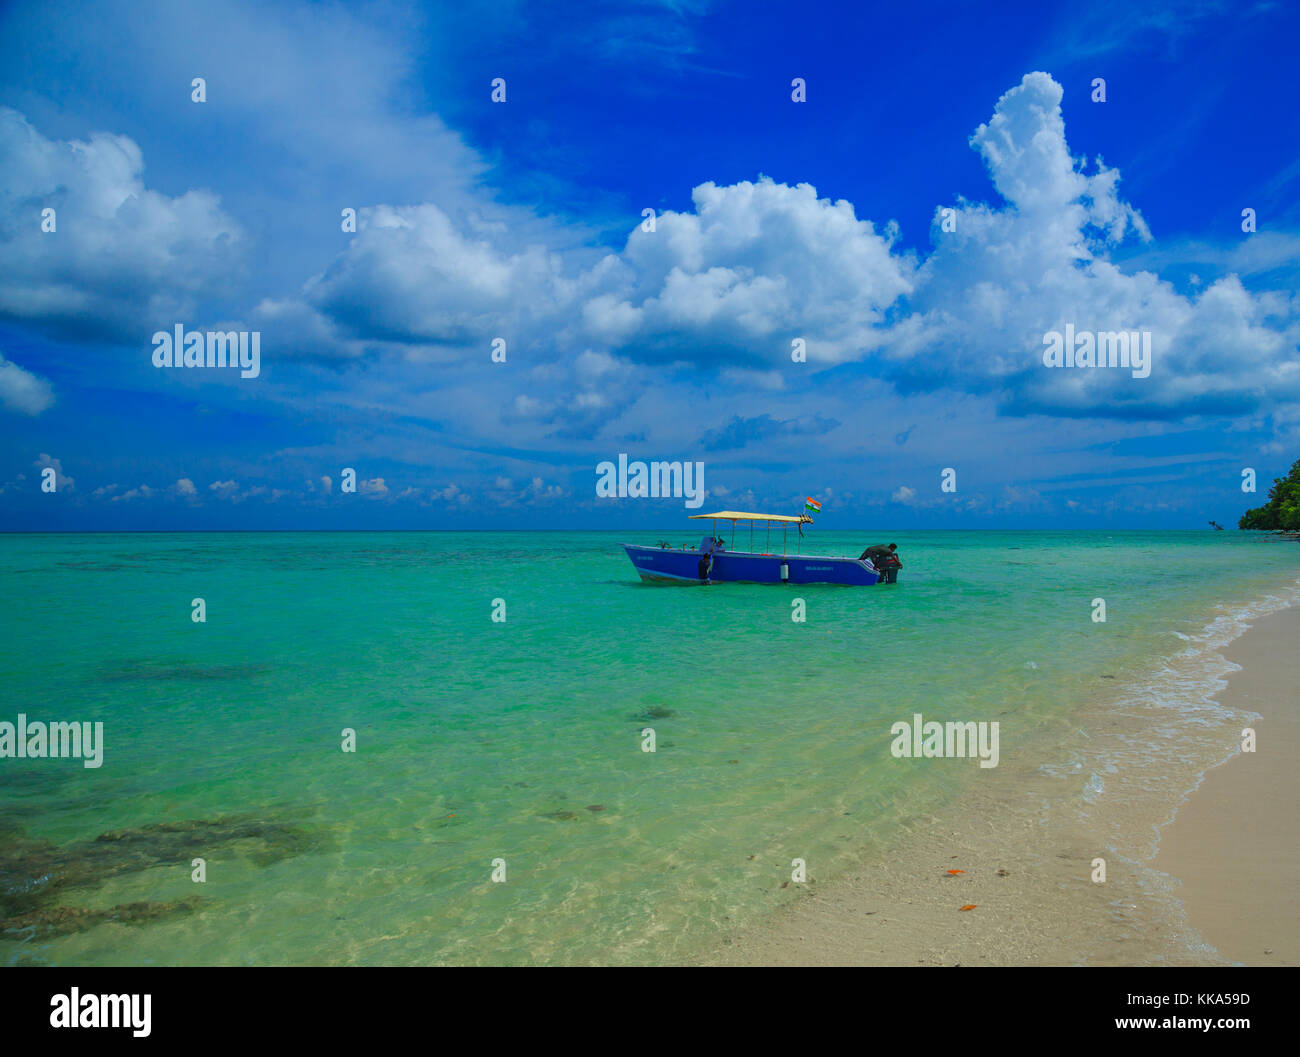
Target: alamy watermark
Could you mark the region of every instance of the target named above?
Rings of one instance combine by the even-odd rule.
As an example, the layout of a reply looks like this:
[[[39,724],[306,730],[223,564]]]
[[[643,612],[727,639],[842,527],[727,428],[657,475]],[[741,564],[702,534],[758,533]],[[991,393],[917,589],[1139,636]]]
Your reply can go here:
[[[1049,367],[1115,367],[1131,369],[1133,378],[1147,378],[1151,372],[1152,340],[1151,331],[1108,331],[1104,332],[1076,331],[1073,324],[1065,324],[1064,333],[1054,330],[1046,332],[1043,336],[1043,365]]]
[[[172,332],[160,331],[153,335],[152,342],[155,347],[152,358],[153,365],[158,368],[171,367],[193,368],[198,367],[239,367],[241,378],[250,379],[260,375],[260,331],[186,331],[184,325],[177,323]]]
[[[898,721],[891,726],[891,754],[896,758],[972,758],[978,756],[980,768],[996,768],[999,760],[999,721],[980,721],[952,722],[924,721],[920,713],[913,715],[912,722]]]
[[[629,463],[627,453],[619,453],[618,462],[602,461],[597,466],[596,494],[598,498],[685,498],[686,508],[695,509],[702,505],[705,497],[704,480],[704,464],[700,462],[645,462],[638,460]]]
[[[28,722],[26,714],[19,713],[16,724],[8,721],[0,722],[0,758],[82,758],[84,768],[93,769],[99,768],[103,761],[103,722]]]
[[[131,1029],[133,1037],[148,1037],[151,1032],[151,994],[110,994],[88,993],[83,995],[78,987],[72,987],[69,994],[59,993],[52,996],[49,1023],[52,1028],[98,1028]]]

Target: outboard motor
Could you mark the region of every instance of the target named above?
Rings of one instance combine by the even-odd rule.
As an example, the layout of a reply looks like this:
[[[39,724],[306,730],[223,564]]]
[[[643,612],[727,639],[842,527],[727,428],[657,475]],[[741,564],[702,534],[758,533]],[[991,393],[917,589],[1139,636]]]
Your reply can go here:
[[[894,544],[888,547],[881,545],[868,547],[858,559],[869,562],[879,575],[878,583],[896,583],[897,569],[901,568],[901,562],[894,552]]]
[[[875,564],[880,576],[879,583],[896,583],[897,573],[902,564],[895,556],[889,555],[878,560]]]

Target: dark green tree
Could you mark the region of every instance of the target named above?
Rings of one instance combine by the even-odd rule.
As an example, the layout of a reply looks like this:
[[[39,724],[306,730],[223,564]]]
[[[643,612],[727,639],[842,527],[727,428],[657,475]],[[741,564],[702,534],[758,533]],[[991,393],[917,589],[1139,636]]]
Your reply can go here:
[[[1253,530],[1283,530],[1300,531],[1300,460],[1296,460],[1286,477],[1274,479],[1267,503],[1260,507],[1249,510],[1241,517],[1238,528]]]

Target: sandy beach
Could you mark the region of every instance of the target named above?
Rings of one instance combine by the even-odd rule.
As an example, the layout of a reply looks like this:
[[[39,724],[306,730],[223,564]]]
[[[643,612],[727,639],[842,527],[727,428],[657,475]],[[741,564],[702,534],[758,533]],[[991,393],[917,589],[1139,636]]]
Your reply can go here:
[[[814,869],[796,896],[761,925],[736,929],[702,960],[707,964],[778,965],[1157,965],[1296,964],[1300,953],[1300,828],[1296,808],[1300,780],[1293,765],[1300,747],[1294,647],[1300,635],[1300,606],[1260,616],[1222,652],[1207,648],[1203,664],[1228,676],[1208,705],[1215,719],[1183,724],[1182,740],[1207,756],[1201,774],[1161,762],[1163,747],[1136,756],[1136,765],[1106,779],[1106,794],[1095,798],[1081,781],[1068,795],[1032,761],[1011,759],[941,816],[922,820],[901,836],[891,853],[829,883],[818,883]],[[1154,745],[1160,709],[1105,700],[1081,718],[1074,740],[1091,751],[1103,743]],[[1246,721],[1259,732],[1259,751],[1250,756],[1235,752]],[[1099,857],[1107,860],[1106,883],[1095,882],[1091,863]]]
[[[1238,755],[1209,773],[1163,833],[1155,866],[1181,880],[1179,891],[1190,923],[1224,956],[1248,965],[1300,965],[1300,805],[1300,680],[1295,652],[1300,641],[1300,608],[1291,608],[1264,618],[1226,650],[1226,657],[1243,668],[1230,676],[1225,702],[1263,717],[1252,725],[1257,735],[1257,751]]]

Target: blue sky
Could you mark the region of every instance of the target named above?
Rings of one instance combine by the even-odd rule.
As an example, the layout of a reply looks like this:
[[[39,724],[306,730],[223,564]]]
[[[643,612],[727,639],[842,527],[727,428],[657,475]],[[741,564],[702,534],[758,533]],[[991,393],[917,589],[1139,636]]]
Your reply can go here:
[[[1300,132],[1294,52],[1300,20],[1286,5],[753,5],[705,2],[457,5],[214,3],[9,4],[0,15],[0,529],[685,528],[682,499],[597,499],[596,464],[619,457],[703,462],[711,507],[793,512],[812,494],[828,527],[1205,527],[1260,501],[1240,490],[1242,468],[1254,467],[1263,486],[1300,455]],[[259,333],[262,372],[154,367],[152,335],[175,327]],[[1150,331],[1151,371],[1045,367],[1042,337],[1068,324],[1080,332]],[[341,231],[342,209],[357,210],[357,232]],[[58,491],[41,491],[43,468],[55,468]],[[355,469],[358,491],[341,492],[343,469]],[[506,363],[491,362],[493,339],[506,340]],[[206,102],[191,100],[193,78],[206,79]],[[806,80],[806,102],[792,101],[792,79]]]

